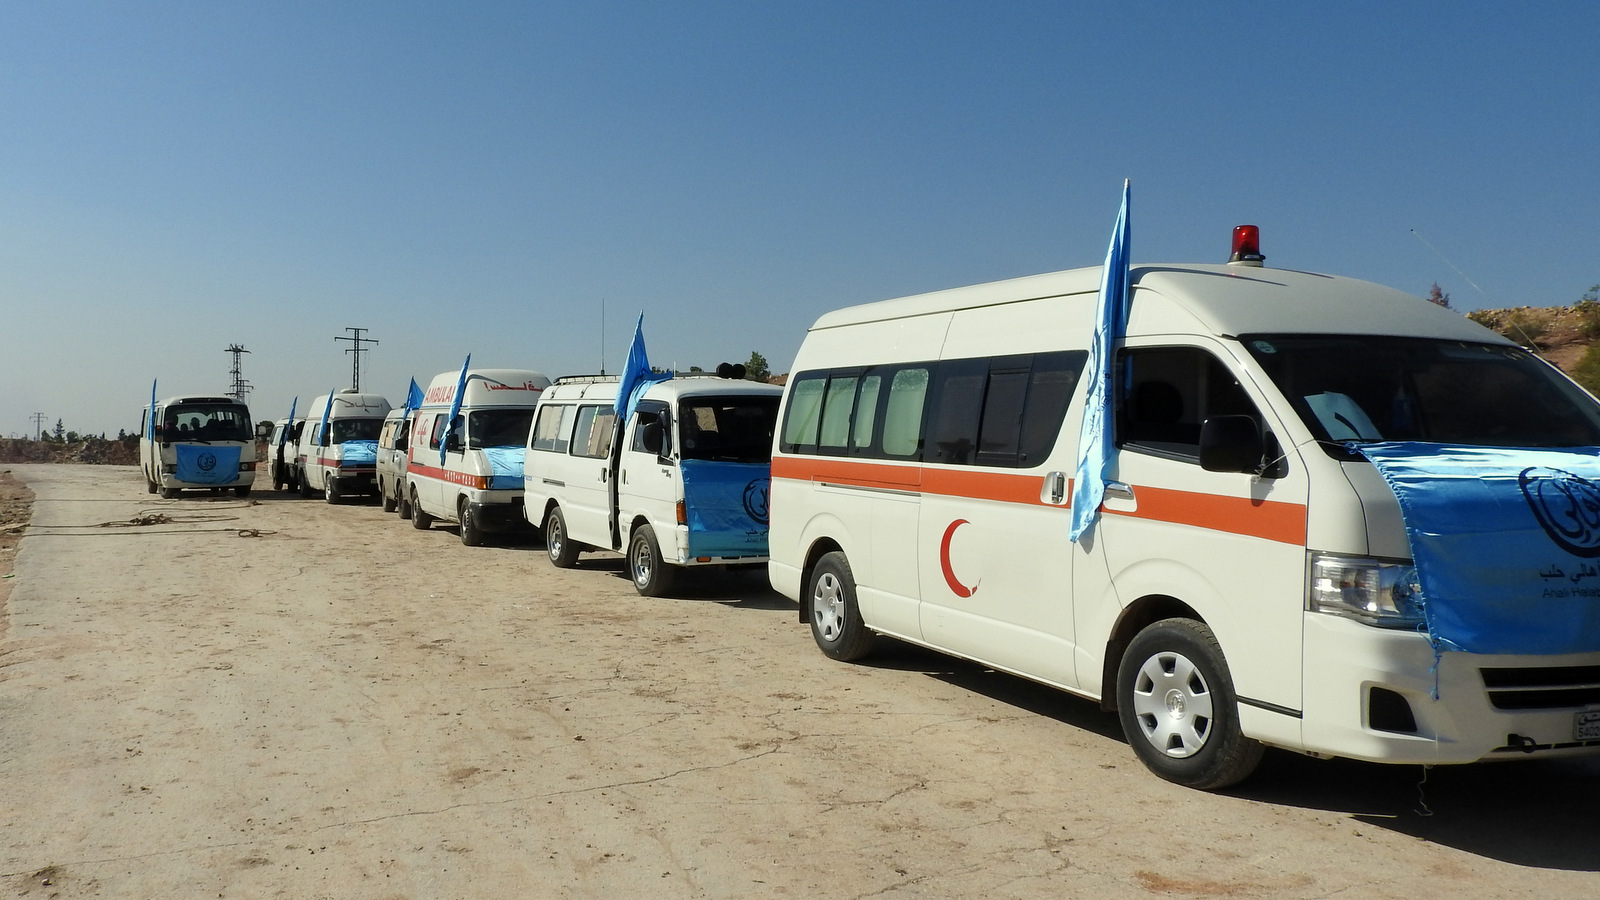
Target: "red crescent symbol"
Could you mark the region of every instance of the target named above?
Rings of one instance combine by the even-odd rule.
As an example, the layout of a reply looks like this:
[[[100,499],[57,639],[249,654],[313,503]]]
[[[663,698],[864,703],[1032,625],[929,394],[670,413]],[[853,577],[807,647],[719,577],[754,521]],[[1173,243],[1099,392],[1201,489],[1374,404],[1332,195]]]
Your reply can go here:
[[[964,519],[959,519],[952,522],[944,532],[941,544],[940,559],[943,575],[951,591],[958,597],[965,598],[972,596],[977,588],[977,584],[970,588],[962,584],[956,577],[953,571],[950,558],[950,546],[954,533],[960,526],[969,523]]]

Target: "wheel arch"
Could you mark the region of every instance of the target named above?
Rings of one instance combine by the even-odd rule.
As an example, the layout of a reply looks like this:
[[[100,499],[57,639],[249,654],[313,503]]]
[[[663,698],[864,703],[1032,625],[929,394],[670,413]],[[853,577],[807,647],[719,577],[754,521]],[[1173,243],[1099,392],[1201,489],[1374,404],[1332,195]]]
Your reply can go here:
[[[801,567],[801,594],[798,613],[799,621],[804,624],[809,621],[807,592],[816,563],[826,554],[834,551],[845,552],[843,546],[832,537],[822,537],[813,541],[807,549]],[[847,561],[850,556],[846,553]]]
[[[1162,594],[1153,594],[1141,598],[1128,605],[1119,616],[1106,643],[1102,661],[1102,685],[1100,705],[1103,710],[1113,712],[1117,710],[1117,674],[1128,646],[1140,631],[1158,621],[1170,618],[1183,618],[1205,623],[1205,619],[1191,606],[1178,598]]]

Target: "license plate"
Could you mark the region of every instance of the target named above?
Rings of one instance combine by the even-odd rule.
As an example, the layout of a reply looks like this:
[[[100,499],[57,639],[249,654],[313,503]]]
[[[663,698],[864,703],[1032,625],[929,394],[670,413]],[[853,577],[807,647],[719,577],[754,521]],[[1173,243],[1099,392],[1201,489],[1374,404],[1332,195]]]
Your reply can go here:
[[[1574,734],[1575,740],[1581,741],[1600,740],[1600,710],[1575,713]]]

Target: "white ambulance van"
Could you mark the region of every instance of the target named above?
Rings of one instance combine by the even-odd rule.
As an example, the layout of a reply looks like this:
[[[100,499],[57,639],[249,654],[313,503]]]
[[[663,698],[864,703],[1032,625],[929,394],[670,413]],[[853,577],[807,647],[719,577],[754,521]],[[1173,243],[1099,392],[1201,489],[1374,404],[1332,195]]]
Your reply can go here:
[[[299,478],[297,460],[297,450],[300,436],[305,420],[297,417],[292,420],[286,417],[275,421],[266,442],[267,459],[265,466],[274,490],[278,490],[286,487],[291,490],[299,490]]]
[[[402,518],[409,518],[409,510],[404,504],[409,420],[406,409],[391,409],[384,419],[377,443],[376,476],[379,496],[384,512],[399,512]]]
[[[249,495],[256,471],[254,427],[247,405],[225,396],[183,396],[169,398],[144,407],[141,419],[140,461],[148,491],[172,500],[183,490],[204,489],[218,491],[231,488],[238,497]]]
[[[383,396],[346,389],[336,393],[315,397],[308,411],[297,452],[301,496],[309,498],[321,494],[330,505],[350,495],[374,495],[377,489],[375,476],[377,439],[390,404]]]
[[[822,315],[807,333],[788,383],[772,465],[771,584],[799,605],[822,652],[853,661],[885,634],[1097,700],[1118,713],[1128,741],[1148,768],[1173,782],[1214,790],[1249,776],[1266,745],[1311,755],[1429,765],[1600,752],[1592,733],[1600,698],[1600,652],[1530,657],[1435,651],[1409,591],[1416,578],[1397,497],[1350,441],[1393,440],[1554,447],[1600,444],[1600,404],[1552,367],[1461,315],[1398,291],[1347,278],[1258,267],[1247,264],[1134,266],[1127,333],[1113,357],[1115,465],[1098,520],[1079,543],[1069,541],[1070,509],[1100,268],[1065,271],[857,306]]]
[[[648,597],[666,593],[680,567],[763,565],[767,560],[767,495],[772,441],[781,387],[719,376],[679,376],[647,386],[618,443],[615,410],[619,379],[605,376],[562,377],[544,394],[529,442],[524,470],[526,514],[529,522],[542,526],[548,555],[557,567],[572,567],[585,550],[624,551],[635,588]]]
[[[482,546],[489,534],[523,528],[523,451],[538,399],[551,382],[541,373],[530,369],[468,369],[454,428],[445,436],[462,371],[441,372],[429,385],[420,408],[413,412],[404,479],[411,521],[416,529],[427,529],[435,519],[458,524],[463,545]]]

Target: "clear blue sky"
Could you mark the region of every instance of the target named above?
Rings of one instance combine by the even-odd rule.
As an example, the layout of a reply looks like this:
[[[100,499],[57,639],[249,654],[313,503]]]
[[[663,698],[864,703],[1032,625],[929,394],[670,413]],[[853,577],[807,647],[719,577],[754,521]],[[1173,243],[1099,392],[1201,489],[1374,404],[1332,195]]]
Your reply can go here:
[[[785,372],[810,322],[832,308],[907,294],[1101,262],[1124,178],[1132,178],[1134,262],[1223,261],[1233,224],[1260,224],[1269,264],[1362,277],[1421,295],[1437,281],[1460,307],[1570,304],[1600,278],[1600,68],[1594,61],[1600,6],[1592,3],[1372,3],[684,2],[464,3],[0,2],[0,22],[0,435],[31,433],[32,412],[82,432],[134,430],[154,377],[162,395],[227,389],[230,343],[242,343],[255,418],[274,418],[351,378],[343,328],[362,326],[376,339],[362,385],[399,401],[407,382],[473,362],[567,374],[619,368],[639,311],[654,364],[709,367],[759,351]]]

